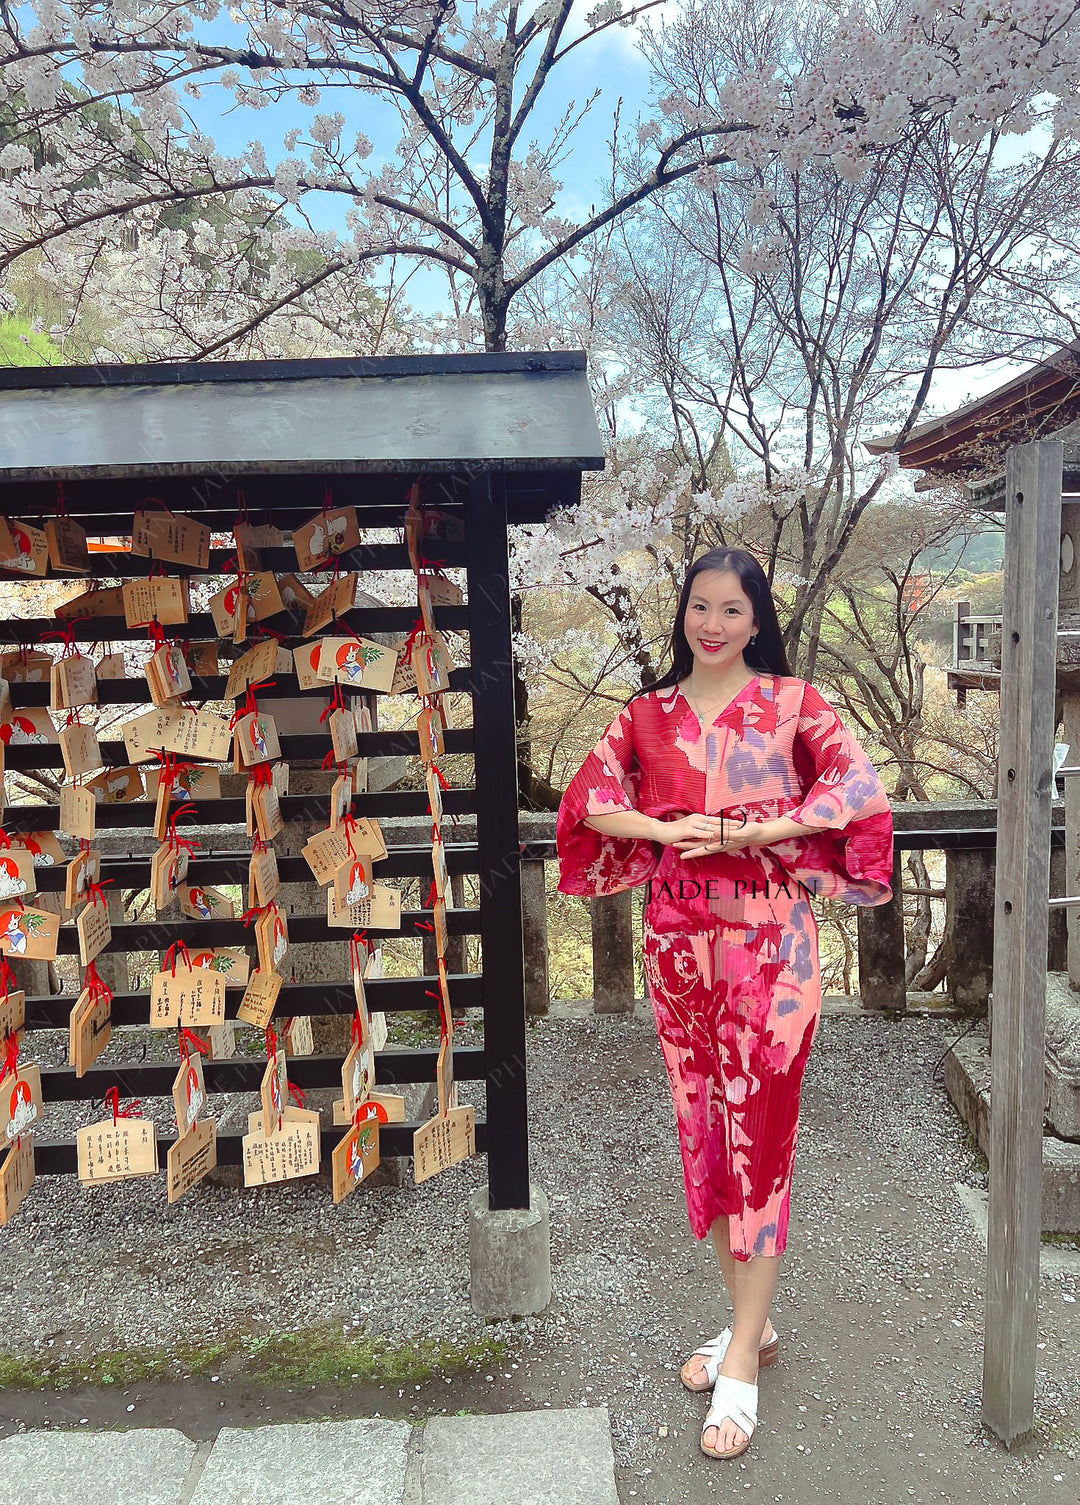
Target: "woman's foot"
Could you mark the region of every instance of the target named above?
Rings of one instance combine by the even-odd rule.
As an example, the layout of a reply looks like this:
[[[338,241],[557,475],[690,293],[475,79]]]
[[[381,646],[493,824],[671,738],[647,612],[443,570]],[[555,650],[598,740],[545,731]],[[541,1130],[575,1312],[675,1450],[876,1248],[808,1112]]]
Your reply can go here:
[[[690,1389],[701,1389],[709,1384],[709,1378],[703,1362],[703,1354],[695,1353],[685,1363],[682,1370],[683,1381]],[[767,1319],[765,1328],[760,1343],[761,1349],[775,1341],[776,1335],[771,1320]],[[720,1372],[728,1372],[722,1367]]]
[[[709,1426],[704,1430],[701,1441],[704,1448],[710,1451],[722,1454],[742,1449],[749,1443],[749,1437],[729,1418],[723,1418],[718,1426]],[[756,1384],[758,1376],[757,1355],[741,1355],[730,1346],[720,1370],[720,1375],[743,1381],[750,1384]]]

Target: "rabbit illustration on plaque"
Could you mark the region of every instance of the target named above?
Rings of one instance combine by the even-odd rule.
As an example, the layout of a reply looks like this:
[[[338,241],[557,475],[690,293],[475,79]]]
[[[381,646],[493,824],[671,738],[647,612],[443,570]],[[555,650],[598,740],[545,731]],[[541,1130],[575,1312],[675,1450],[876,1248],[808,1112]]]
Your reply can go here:
[[[38,1117],[38,1109],[33,1100],[30,1084],[22,1079],[18,1079],[12,1089],[9,1104],[9,1119],[6,1130],[8,1140],[13,1141],[20,1137]]]
[[[213,911],[207,900],[205,892],[201,887],[193,887],[189,889],[188,897],[191,905],[195,910],[199,918],[207,920],[213,918]]]
[[[192,1128],[204,1103],[205,1099],[198,1072],[193,1065],[189,1065],[185,1081],[186,1111],[186,1123],[185,1132]]]
[[[368,882],[364,864],[359,861],[352,863],[350,874],[349,885],[345,900],[347,905],[354,905],[370,897],[370,886]]]
[[[0,900],[21,896],[28,891],[26,882],[20,875],[18,863],[9,857],[0,857]]]
[[[23,911],[11,910],[0,914],[0,947],[16,957],[25,953],[27,944],[27,933],[22,927]]]
[[[268,754],[264,723],[257,716],[252,718],[249,724],[250,738],[253,750],[261,761],[266,759]]]
[[[312,555],[317,557],[332,553],[342,553],[349,520],[346,515],[337,515],[329,518],[325,523],[321,520],[317,521],[313,529],[310,540],[310,550]]]
[[[6,567],[28,572],[34,572],[34,559],[32,543],[29,536],[24,529],[13,523],[9,525],[12,538],[15,544],[16,553],[4,563]]]
[[[0,740],[11,745],[40,744],[48,743],[48,736],[33,718],[27,715],[14,714],[12,721],[0,726]]]

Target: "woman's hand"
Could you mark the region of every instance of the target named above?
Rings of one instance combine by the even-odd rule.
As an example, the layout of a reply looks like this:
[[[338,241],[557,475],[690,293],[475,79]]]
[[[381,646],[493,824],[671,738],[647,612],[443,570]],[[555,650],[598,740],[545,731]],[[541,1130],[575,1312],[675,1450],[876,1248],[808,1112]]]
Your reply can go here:
[[[763,846],[776,839],[773,821],[752,821],[744,817],[743,824],[738,824],[730,817],[724,816],[722,826],[720,817],[705,817],[713,826],[713,834],[707,835],[704,841],[698,835],[688,840],[679,840],[672,843],[688,858],[737,851],[747,848]]]
[[[675,846],[681,849],[687,846],[699,845],[705,841],[718,841],[721,833],[721,820],[719,816],[710,816],[703,814],[691,814],[675,820],[658,822],[659,831],[656,839],[663,844]],[[724,819],[725,836],[730,829],[732,823]]]

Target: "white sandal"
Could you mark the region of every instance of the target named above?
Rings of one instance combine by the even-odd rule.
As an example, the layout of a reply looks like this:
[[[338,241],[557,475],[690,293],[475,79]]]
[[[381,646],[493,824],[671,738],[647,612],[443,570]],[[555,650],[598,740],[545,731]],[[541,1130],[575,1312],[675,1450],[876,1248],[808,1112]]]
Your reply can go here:
[[[709,1409],[703,1424],[700,1445],[701,1451],[709,1456],[721,1459],[735,1459],[748,1450],[757,1422],[758,1385],[723,1375],[718,1375]],[[705,1446],[704,1437],[710,1427],[719,1427],[726,1418],[747,1436],[746,1444],[732,1450],[721,1452]]]
[[[714,1387],[732,1336],[732,1331],[729,1327],[694,1351],[686,1360],[680,1373],[680,1377],[685,1387],[694,1393],[702,1393]],[[760,1346],[758,1359],[759,1369],[769,1367],[778,1361],[778,1335],[774,1327],[772,1339]],[[693,1358],[700,1358],[707,1377],[707,1383],[690,1383],[683,1372]]]

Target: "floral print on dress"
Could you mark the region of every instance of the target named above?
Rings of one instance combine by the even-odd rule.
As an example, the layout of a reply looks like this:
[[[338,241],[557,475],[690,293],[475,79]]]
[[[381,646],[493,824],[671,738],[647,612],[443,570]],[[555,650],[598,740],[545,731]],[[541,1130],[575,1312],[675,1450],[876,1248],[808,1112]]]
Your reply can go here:
[[[688,1213],[695,1238],[704,1239],[717,1215],[728,1214],[732,1253],[739,1259],[782,1253],[786,1245],[802,1076],[820,1016],[821,995],[817,927],[811,895],[875,906],[892,898],[893,822],[887,795],[871,761],[828,701],[811,684],[793,677],[759,674],[705,727],[677,685],[634,698],[611,723],[567,787],[556,819],[561,891],[586,896],[614,893],[649,882],[643,928],[645,974],[671,1088],[684,1168]],[[764,821],[784,814],[816,830],[766,847],[688,859],[675,848],[645,839],[611,837],[584,825],[584,818],[633,808],[666,821],[694,812]]]

